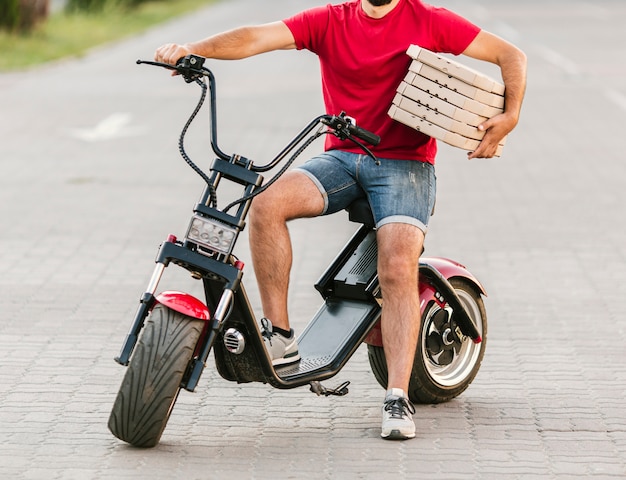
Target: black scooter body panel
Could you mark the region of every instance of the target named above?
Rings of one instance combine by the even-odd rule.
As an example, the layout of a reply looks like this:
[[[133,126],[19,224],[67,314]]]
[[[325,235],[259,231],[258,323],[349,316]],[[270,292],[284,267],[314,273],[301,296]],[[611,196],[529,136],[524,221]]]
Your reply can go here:
[[[218,371],[223,378],[240,383],[258,381],[271,384],[278,388],[292,388],[329,378],[337,374],[357,349],[380,317],[380,306],[375,297],[378,287],[376,268],[377,256],[375,233],[371,228],[361,227],[347,243],[342,251],[328,268],[316,286],[324,298],[324,302],[298,339],[301,361],[290,365],[273,367],[262,341],[256,319],[252,317],[252,310],[242,286],[236,294],[233,309],[213,347]],[[224,332],[233,327],[242,334],[245,339],[247,346],[241,354],[234,354],[227,350],[224,344]],[[218,282],[205,280],[206,296],[211,310],[221,294],[222,285]]]

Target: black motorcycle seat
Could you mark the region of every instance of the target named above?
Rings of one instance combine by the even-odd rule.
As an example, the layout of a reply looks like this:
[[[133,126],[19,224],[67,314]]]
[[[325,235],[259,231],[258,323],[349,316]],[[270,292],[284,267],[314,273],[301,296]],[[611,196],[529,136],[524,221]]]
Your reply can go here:
[[[368,200],[363,197],[356,200],[345,209],[348,211],[349,216],[349,220],[356,223],[360,223],[372,228],[376,227],[375,226],[375,222]],[[421,254],[423,254],[425,250],[424,246],[422,246]]]
[[[349,220],[356,223],[360,223],[370,227],[374,227],[375,223],[371,209],[369,203],[367,199],[363,197],[356,200],[348,206],[347,210],[349,215]]]

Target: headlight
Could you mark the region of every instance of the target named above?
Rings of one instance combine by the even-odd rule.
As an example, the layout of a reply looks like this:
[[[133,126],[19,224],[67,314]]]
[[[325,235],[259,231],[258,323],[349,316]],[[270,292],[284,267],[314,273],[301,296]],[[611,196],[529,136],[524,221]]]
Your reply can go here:
[[[231,252],[237,233],[235,229],[213,220],[196,215],[192,217],[186,237],[189,240],[205,247],[211,250],[228,255]]]

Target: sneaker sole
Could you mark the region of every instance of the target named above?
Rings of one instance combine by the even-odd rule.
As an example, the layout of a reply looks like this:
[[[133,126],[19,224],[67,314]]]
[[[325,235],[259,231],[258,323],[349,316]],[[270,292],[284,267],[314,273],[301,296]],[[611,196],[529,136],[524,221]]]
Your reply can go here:
[[[381,433],[381,437],[385,439],[392,440],[402,440],[411,439],[415,437],[415,433],[407,434],[402,433],[400,430],[394,429],[387,434],[383,433]]]
[[[281,366],[288,365],[294,363],[299,362],[301,359],[300,355],[296,353],[295,356],[289,357],[284,357],[277,359],[275,359],[272,363],[273,366]]]

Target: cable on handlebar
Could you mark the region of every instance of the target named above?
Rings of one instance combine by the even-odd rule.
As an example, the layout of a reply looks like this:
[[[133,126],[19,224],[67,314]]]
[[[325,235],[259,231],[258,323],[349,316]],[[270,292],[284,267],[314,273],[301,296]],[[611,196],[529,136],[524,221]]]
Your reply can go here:
[[[349,135],[345,138],[351,141],[364,151],[370,158],[372,158],[377,166],[380,166],[381,164],[380,160],[373,154],[369,148],[357,140],[353,137],[353,136]]]
[[[330,132],[319,131],[309,137],[298,149],[272,178],[264,185],[252,193],[232,202],[222,210],[226,212],[235,206],[251,199],[255,197],[264,191],[277,181],[302,153],[312,143],[321,136]]]
[[[217,206],[217,198],[215,188],[208,176],[195,164],[187,154],[184,147],[184,139],[189,127],[199,112],[205,100],[207,92],[207,84],[201,79],[196,77],[195,82],[201,87],[202,93],[199,101],[183,128],[179,137],[179,152],[185,161],[205,182],[208,185],[210,194],[210,205]]]
[[[332,134],[343,140],[349,140],[353,142],[375,161],[376,165],[380,165],[380,161],[369,148],[354,138],[347,128],[348,124],[343,111],[340,117],[325,115],[319,117],[315,120],[331,128],[325,131],[320,129],[306,140],[281,168],[277,174],[273,176],[269,182],[252,193],[232,202],[222,210],[226,212],[235,206],[251,199],[263,192],[273,184],[276,180],[282,176],[285,172],[310,144],[322,135],[328,134]],[[277,159],[281,158],[292,148],[296,146],[293,142],[289,147],[280,154]],[[314,125],[314,123],[304,130],[309,132]],[[276,164],[276,160],[269,164],[270,167]],[[302,141],[303,137],[297,136],[298,141]]]
[[[190,125],[196,117],[205,101],[207,93],[207,83],[205,79],[207,76],[211,89],[211,145],[214,151],[220,158],[226,159],[230,158],[217,146],[216,117],[214,83],[214,78],[210,70],[203,66],[205,58],[193,55],[189,55],[182,58],[174,65],[161,62],[142,60],[137,60],[136,64],[145,64],[164,68],[175,71],[183,77],[186,83],[195,82],[201,87],[202,91],[200,99],[196,107],[183,128],[179,137],[179,151],[182,157],[186,162],[204,181],[208,185],[209,191],[209,205],[217,206],[217,200],[215,188],[208,176],[195,164],[187,154],[184,148],[184,139]]]
[[[350,140],[375,161],[377,165],[381,165],[378,159],[370,149],[357,139],[365,141],[373,145],[378,145],[380,138],[373,133],[358,127],[352,118],[341,112],[339,116],[323,115],[314,120],[273,160],[269,164],[262,166],[251,166],[252,171],[263,172],[273,169],[281,161],[302,141],[304,142],[279,171],[269,182],[250,194],[230,203],[223,211],[227,212],[230,208],[253,198],[267,189],[292,165],[295,160],[311,143],[324,134],[332,134],[343,140]],[[189,55],[179,59],[175,65],[152,61],[137,60],[137,64],[145,64],[163,67],[175,71],[183,77],[187,83],[196,82],[201,88],[202,92],[199,102],[183,128],[179,138],[179,152],[185,161],[203,180],[207,184],[209,191],[208,205],[217,208],[217,199],[216,190],[211,180],[191,159],[187,154],[184,147],[184,140],[190,125],[196,117],[203,105],[207,94],[207,76],[211,93],[211,145],[214,152],[223,160],[227,160],[231,157],[220,150],[217,144],[215,80],[211,71],[203,66],[205,58],[193,55]],[[320,130],[305,140],[306,136],[314,129],[319,121],[330,128],[326,131]]]

